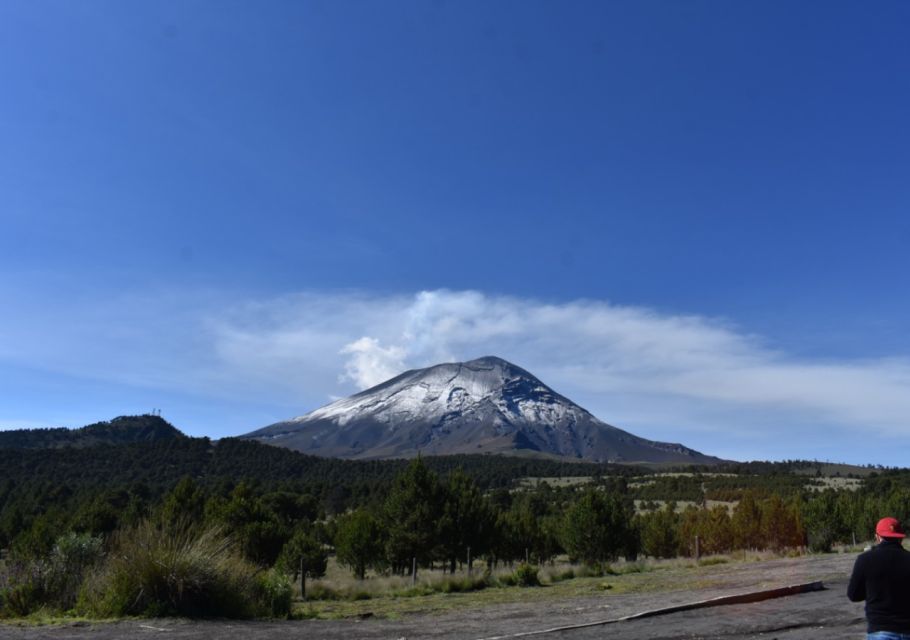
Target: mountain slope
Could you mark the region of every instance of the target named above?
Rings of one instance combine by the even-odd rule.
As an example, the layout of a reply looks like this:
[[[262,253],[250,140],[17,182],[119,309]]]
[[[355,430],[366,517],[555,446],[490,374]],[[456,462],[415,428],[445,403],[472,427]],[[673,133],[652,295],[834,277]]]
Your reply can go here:
[[[709,464],[720,461],[677,444],[649,441],[602,422],[582,408],[549,388],[528,372],[500,358],[486,357],[463,363],[450,363],[409,371],[379,385],[289,421],[279,422],[241,437],[323,456],[350,458],[379,458],[468,453],[503,453],[566,457],[599,462],[669,462]]]

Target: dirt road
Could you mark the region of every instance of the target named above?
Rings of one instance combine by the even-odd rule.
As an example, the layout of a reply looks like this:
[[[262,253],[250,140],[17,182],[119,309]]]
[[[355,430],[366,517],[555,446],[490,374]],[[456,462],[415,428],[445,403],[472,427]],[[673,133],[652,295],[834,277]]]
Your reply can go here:
[[[0,626],[0,638],[14,640],[108,640],[128,638],[259,640],[307,639],[346,640],[361,638],[368,640],[435,639],[478,640],[496,637],[507,638],[525,632],[622,617],[642,611],[736,593],[821,580],[826,590],[749,604],[723,606],[534,636],[529,638],[569,640],[609,639],[618,640],[663,639],[813,639],[837,640],[864,637],[863,605],[850,603],[843,594],[855,555],[828,555],[750,563],[734,563],[699,570],[699,580],[705,587],[677,589],[671,585],[659,592],[596,595],[563,600],[509,603],[434,615],[415,615],[396,620],[322,620],[275,622],[194,621],[182,620],[135,620],[106,624],[30,627]]]

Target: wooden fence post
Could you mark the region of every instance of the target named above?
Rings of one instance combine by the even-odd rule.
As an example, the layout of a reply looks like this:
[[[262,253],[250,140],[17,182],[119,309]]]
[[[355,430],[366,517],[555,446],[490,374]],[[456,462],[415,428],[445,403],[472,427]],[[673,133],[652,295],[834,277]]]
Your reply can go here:
[[[300,562],[301,588],[301,592],[302,600],[306,602],[306,572],[304,564],[304,559],[301,555]]]

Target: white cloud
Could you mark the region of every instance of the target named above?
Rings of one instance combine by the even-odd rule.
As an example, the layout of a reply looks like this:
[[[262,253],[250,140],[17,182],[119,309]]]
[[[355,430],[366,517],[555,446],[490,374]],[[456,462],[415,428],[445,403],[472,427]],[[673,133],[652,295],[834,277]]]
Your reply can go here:
[[[364,389],[405,369],[490,354],[502,356],[528,369],[569,397],[621,397],[624,406],[642,398],[642,414],[655,411],[654,402],[672,406],[679,422],[687,422],[686,405],[701,412],[711,404],[751,414],[753,421],[766,412],[832,424],[860,424],[888,431],[904,431],[910,411],[910,365],[905,359],[811,363],[768,348],[759,338],[737,330],[727,323],[705,317],[662,314],[650,309],[615,305],[600,301],[578,301],[556,304],[476,292],[437,290],[409,296],[369,296],[345,294],[293,296],[269,305],[269,321],[254,323],[227,318],[216,338],[219,352],[234,355],[225,362],[234,369],[253,363],[260,374],[286,378],[285,366],[331,370]],[[608,405],[601,417],[611,420]]]
[[[191,393],[217,400],[225,397],[299,407],[299,413],[384,380],[406,369],[495,354],[522,366],[603,419],[646,436],[696,445],[718,433],[739,433],[741,437],[789,438],[800,431],[826,438],[821,428],[853,429],[905,436],[910,428],[910,363],[905,359],[811,361],[769,348],[763,340],[724,321],[695,315],[679,315],[591,300],[555,303],[469,291],[436,290],[409,295],[371,295],[360,293],[307,293],[242,303],[217,294],[123,296],[116,300],[60,301],[54,317],[34,309],[0,318],[0,359],[78,376]]]
[[[345,364],[345,374],[340,377],[340,381],[353,380],[360,388],[366,388],[374,386],[400,373],[405,369],[404,360],[406,353],[402,347],[394,346],[383,348],[375,338],[363,337],[343,347],[340,353],[352,355]]]

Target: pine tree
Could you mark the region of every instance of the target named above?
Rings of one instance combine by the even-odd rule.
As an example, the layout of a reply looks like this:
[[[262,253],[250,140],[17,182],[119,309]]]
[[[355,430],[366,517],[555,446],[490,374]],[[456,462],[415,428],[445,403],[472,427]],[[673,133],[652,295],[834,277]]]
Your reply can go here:
[[[431,561],[440,542],[440,523],[443,515],[444,495],[437,476],[418,458],[410,462],[406,469],[394,479],[392,488],[384,504],[383,518],[387,533],[387,557],[395,573],[402,573],[411,567],[411,559],[415,557],[419,564],[424,565]]]
[[[205,503],[205,497],[203,492],[192,478],[185,475],[177,484],[172,491],[165,496],[159,512],[159,520],[166,525],[173,525],[179,522],[192,522],[197,523],[202,520]]]
[[[616,559],[621,552],[630,547],[630,538],[632,533],[630,513],[619,495],[588,489],[567,510],[564,522],[564,543],[570,557],[590,565],[608,562]]]
[[[639,518],[639,524],[642,552],[646,555],[658,558],[667,558],[676,557],[679,544],[678,532],[680,517],[675,511],[675,503],[669,501],[663,509],[646,514]]]
[[[761,512],[753,491],[746,489],[733,511],[732,520],[735,547],[741,549],[763,549],[766,545],[762,531]]]
[[[477,486],[461,469],[457,469],[449,477],[444,489],[444,503],[442,520],[440,524],[443,559],[447,560],[453,573],[457,562],[466,558],[470,548],[472,558],[486,553],[489,549],[494,531],[495,519],[486,501]]]
[[[357,510],[338,519],[334,543],[338,562],[347,567],[351,568],[355,576],[359,579],[364,579],[367,568],[378,568],[384,565],[385,543],[384,530],[379,520],[367,511],[363,510]]]
[[[319,578],[324,576],[327,568],[327,552],[323,545],[319,542],[308,527],[302,526],[296,530],[288,542],[284,546],[276,564],[286,573],[293,576],[293,580],[301,579],[301,591],[302,597],[306,597],[305,578]]]

